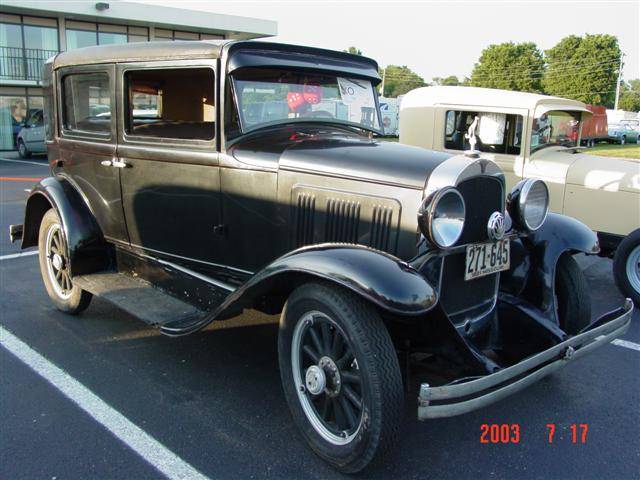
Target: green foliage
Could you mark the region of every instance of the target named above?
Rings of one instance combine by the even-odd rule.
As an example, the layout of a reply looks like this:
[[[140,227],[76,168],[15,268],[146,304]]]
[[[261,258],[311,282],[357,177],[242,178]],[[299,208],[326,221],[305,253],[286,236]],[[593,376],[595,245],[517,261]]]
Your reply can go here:
[[[382,96],[387,97],[396,97],[416,88],[421,87],[426,85],[423,78],[421,77],[406,66],[389,65],[385,69],[380,71],[380,75],[384,78],[384,91]]]
[[[621,92],[619,102],[619,109],[630,111],[640,111],[640,79],[635,79],[621,85]]]
[[[492,88],[530,92],[542,92],[541,75],[544,69],[544,61],[542,53],[534,43],[530,42],[518,43],[509,42],[505,43],[490,45],[482,51],[479,61],[475,64],[470,81],[471,86]]]
[[[544,89],[546,93],[562,97],[575,99],[583,102],[611,107],[614,102],[620,52],[617,37],[606,34],[599,34],[591,35],[587,34],[583,37],[572,35],[564,38],[554,47],[546,51],[547,68],[543,80]]]
[[[442,77],[434,77],[432,80],[434,85],[443,86],[456,86],[461,85],[461,83],[457,76],[451,75],[452,76]]]
[[[351,46],[347,49],[343,50],[343,52],[344,52],[357,55],[363,55],[362,51],[356,47],[355,46]]]

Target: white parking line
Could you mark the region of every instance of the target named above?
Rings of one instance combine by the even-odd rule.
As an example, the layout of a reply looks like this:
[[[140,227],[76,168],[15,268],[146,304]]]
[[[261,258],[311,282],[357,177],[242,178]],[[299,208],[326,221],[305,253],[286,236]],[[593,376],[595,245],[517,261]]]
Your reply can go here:
[[[24,363],[82,409],[156,469],[170,479],[183,480],[208,480],[205,476],[110,406],[99,397],[63,370],[53,364],[7,330],[0,326],[0,345]]]
[[[23,257],[28,256],[36,255],[38,254],[38,250],[33,250],[35,251],[18,252],[20,253],[13,254],[3,255],[5,256],[0,256],[0,261],[5,260]]]
[[[611,343],[618,346],[628,348],[633,350],[640,351],[640,344],[635,343],[630,341],[618,339],[614,339]]]
[[[49,164],[47,163],[42,163],[23,160],[18,160],[2,158],[0,156],[0,161],[15,163],[23,164],[27,164],[40,166],[49,168]]]

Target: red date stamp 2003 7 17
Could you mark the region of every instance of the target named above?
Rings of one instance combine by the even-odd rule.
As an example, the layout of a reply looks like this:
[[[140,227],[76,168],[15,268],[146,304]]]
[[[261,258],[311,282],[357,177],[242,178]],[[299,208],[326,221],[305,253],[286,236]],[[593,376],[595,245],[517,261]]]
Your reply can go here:
[[[480,443],[485,444],[518,444],[521,440],[521,427],[519,423],[509,424],[489,424],[485,423],[480,426]],[[576,444],[586,444],[589,427],[587,423],[574,423],[569,425],[571,443]],[[549,444],[553,444],[556,439],[556,423],[546,423],[547,433],[547,439]]]

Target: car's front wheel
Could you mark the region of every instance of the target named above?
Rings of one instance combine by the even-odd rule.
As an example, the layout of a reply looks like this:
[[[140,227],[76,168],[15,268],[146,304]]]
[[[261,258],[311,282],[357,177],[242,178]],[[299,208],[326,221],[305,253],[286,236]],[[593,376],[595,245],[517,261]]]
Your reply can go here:
[[[557,306],[557,310],[560,327],[566,332],[572,335],[576,334],[590,323],[591,319],[591,297],[586,278],[582,270],[574,258],[568,253],[564,253],[557,262],[555,278],[555,286]]]
[[[374,308],[352,293],[324,283],[310,283],[300,287],[292,293],[287,302],[281,318],[279,336],[279,364],[284,391],[295,423],[310,446],[318,455],[342,472],[353,473],[362,470],[376,457],[388,450],[395,443],[403,404],[403,389],[397,355],[386,328],[377,312]]]
[[[620,137],[620,144],[622,145],[626,144],[626,136],[624,135]]]
[[[24,159],[29,158],[31,157],[31,153],[27,148],[23,140],[19,138],[18,143],[18,151],[19,157]]]
[[[613,266],[614,278],[618,287],[623,294],[633,300],[636,305],[640,306],[640,229],[637,229],[624,238],[617,248],[613,260]]]
[[[40,268],[43,280],[47,293],[57,308],[65,313],[78,314],[88,307],[92,297],[90,293],[73,284],[70,272],[70,265],[67,250],[66,236],[60,220],[54,209],[50,209],[44,216],[40,226],[38,243]]]

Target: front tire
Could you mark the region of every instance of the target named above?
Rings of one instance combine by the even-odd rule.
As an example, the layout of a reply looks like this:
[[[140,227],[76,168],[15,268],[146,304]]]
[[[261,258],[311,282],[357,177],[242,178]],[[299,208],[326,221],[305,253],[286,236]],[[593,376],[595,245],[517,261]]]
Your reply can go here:
[[[18,143],[18,153],[20,158],[25,159],[29,158],[31,157],[31,153],[27,148],[23,140],[19,138]]]
[[[280,369],[284,392],[295,423],[311,448],[323,459],[342,472],[354,473],[363,469],[375,458],[389,450],[396,440],[403,404],[403,387],[397,355],[386,328],[376,310],[360,298],[350,292],[322,283],[313,283],[301,286],[290,295],[281,317],[278,343]]]
[[[640,306],[640,228],[631,233],[621,241],[616,250],[613,261],[613,271],[615,281],[620,291],[626,296],[632,299],[637,306]]]
[[[85,291],[73,284],[70,273],[70,266],[67,251],[67,241],[59,218],[55,210],[51,209],[45,213],[40,226],[38,246],[39,250],[39,260],[41,273],[47,293],[58,310],[74,315],[78,314],[85,310],[89,305],[92,297],[91,293]]]
[[[567,334],[575,335],[591,322],[591,297],[586,278],[582,270],[574,258],[568,253],[563,253],[556,266],[555,286],[558,315],[560,326]]]
[[[620,145],[625,145],[626,143],[626,136],[623,135],[620,139]]]

